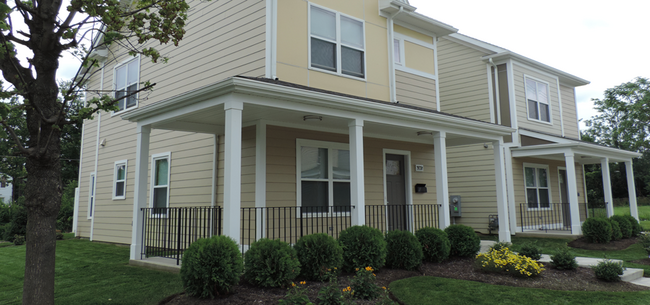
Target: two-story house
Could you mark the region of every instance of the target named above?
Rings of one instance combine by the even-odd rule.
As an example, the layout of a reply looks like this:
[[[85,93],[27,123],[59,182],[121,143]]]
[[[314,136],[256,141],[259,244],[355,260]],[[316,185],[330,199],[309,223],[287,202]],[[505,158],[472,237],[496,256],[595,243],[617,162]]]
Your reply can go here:
[[[369,225],[385,231],[394,229],[415,230],[424,226],[446,227],[453,223],[464,223],[486,232],[489,214],[497,214],[499,239],[507,242],[521,224],[518,203],[527,202],[525,209],[549,210],[546,202],[569,202],[574,233],[580,221],[577,211],[582,171],[578,163],[602,160],[629,162],[636,154],[579,143],[573,88],[588,82],[513,53],[455,33],[458,29],[420,14],[405,0],[244,0],[223,2],[192,1],[186,36],[179,47],[163,46],[159,50],[171,59],[168,64],[154,64],[143,58],[130,56],[116,44],[92,54],[103,63],[87,85],[89,95],[110,90],[119,98],[148,80],[156,83],[155,90],[120,100],[118,112],[100,114],[84,123],[78,204],[75,209],[75,233],[90,239],[131,245],[131,260],[140,260],[148,256],[180,257],[183,249],[196,238],[218,233],[231,236],[245,247],[260,237],[279,238],[292,243],[303,235],[321,231],[333,235],[352,225]],[[558,198],[560,174],[565,173],[566,200]],[[450,195],[460,195],[461,204],[450,209]]]

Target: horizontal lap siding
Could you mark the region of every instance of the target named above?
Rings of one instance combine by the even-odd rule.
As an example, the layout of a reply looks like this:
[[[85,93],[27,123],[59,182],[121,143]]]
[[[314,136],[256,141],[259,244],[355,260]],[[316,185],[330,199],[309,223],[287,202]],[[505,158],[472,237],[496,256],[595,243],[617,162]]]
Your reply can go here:
[[[436,101],[435,80],[427,78],[406,72],[396,70],[396,89],[397,99],[400,103],[431,109],[437,109]]]
[[[494,163],[494,152],[491,145],[487,150],[482,144],[467,145],[454,147],[448,147],[447,152],[449,195],[461,195],[461,207],[462,217],[456,218],[456,223],[471,226],[475,230],[483,233],[487,233],[488,216],[492,214],[498,214],[496,196],[495,168]]]
[[[247,1],[208,2],[192,1],[185,36],[177,48],[172,45],[155,45],[162,55],[169,58],[168,64],[152,63],[143,56],[140,61],[140,82],[149,81],[156,84],[153,91],[140,93],[138,102],[140,107],[237,75],[264,76],[265,64],[265,1],[251,0]],[[110,242],[131,243],[131,222],[133,211],[133,195],[135,174],[136,124],[121,120],[120,115],[102,113],[100,139],[106,139],[106,147],[100,147],[97,178],[97,193],[93,239]],[[211,201],[214,142],[213,135],[157,130],[151,130],[150,154],[171,152],[169,203],[171,207],[188,206],[209,206]],[[89,174],[94,170],[98,115],[95,119],[86,121],[84,127],[84,147],[80,183],[79,236],[89,237],[91,221],[86,220],[89,191]],[[245,131],[243,167],[242,206],[254,204],[254,137]],[[128,159],[126,195],[126,200],[112,200],[114,161]],[[113,67],[129,59],[125,49],[113,44],[103,74],[103,90],[113,90]],[[89,83],[88,99],[99,96],[101,73],[95,73]],[[223,153],[221,148],[218,181],[220,194],[223,190]],[[147,176],[151,174],[151,160],[149,156]],[[146,192],[148,197],[150,192],[148,184]],[[220,143],[223,148],[223,136]],[[220,196],[220,204],[224,199]]]
[[[489,122],[491,120],[490,113],[488,82],[486,65],[480,58],[486,54],[443,38],[439,40],[438,44],[439,82],[439,95],[441,106],[441,111],[462,116]]]
[[[560,110],[558,96],[557,83],[556,79],[529,69],[518,64],[513,64],[514,76],[515,97],[516,101],[517,117],[519,127],[525,128],[533,130],[538,130],[557,135],[561,135],[561,129]],[[528,119],[527,106],[524,81],[524,75],[532,77],[537,80],[541,80],[549,84],[551,124],[541,122]]]
[[[577,115],[576,102],[574,94],[574,88],[560,85],[561,99],[562,97],[564,124],[565,136],[568,137],[578,139],[580,138]]]

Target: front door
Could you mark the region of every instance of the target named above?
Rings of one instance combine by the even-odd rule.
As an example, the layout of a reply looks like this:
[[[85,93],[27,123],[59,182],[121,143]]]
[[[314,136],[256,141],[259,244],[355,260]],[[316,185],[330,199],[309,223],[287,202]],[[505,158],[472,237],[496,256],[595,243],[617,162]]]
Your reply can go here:
[[[388,230],[408,230],[407,224],[406,203],[406,176],[404,163],[405,159],[405,155],[386,154],[386,180],[387,204],[386,202]]]
[[[564,227],[571,227],[570,206],[568,198],[567,178],[566,171],[567,170],[561,169],[559,171],[560,196],[562,209],[562,215],[563,223]]]

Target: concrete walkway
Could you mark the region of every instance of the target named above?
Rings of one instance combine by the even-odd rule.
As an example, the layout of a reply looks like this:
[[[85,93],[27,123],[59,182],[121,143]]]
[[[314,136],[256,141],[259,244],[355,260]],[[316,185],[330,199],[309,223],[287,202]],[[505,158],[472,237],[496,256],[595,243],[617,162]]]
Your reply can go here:
[[[633,268],[628,268],[624,270],[624,274],[620,276],[622,281],[629,282],[641,286],[650,287],[650,278],[643,278],[644,271],[643,269]],[[581,267],[588,267],[595,266],[605,259],[596,258],[580,257],[576,257],[577,264]],[[480,252],[488,252],[492,245],[496,244],[496,242],[487,240],[481,240],[481,248]],[[539,262],[546,263],[551,263],[551,259],[550,255],[543,254]],[[620,260],[611,260],[617,262],[623,262]]]

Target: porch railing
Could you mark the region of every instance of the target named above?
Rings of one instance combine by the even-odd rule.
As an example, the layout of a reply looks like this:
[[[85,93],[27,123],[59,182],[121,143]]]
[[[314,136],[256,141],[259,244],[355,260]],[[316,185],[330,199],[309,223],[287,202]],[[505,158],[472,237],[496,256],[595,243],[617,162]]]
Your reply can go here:
[[[240,216],[241,226],[241,238],[239,242],[243,254],[253,242],[263,238],[278,239],[293,244],[302,236],[317,233],[325,233],[335,238],[344,230],[352,226],[351,213],[355,206],[336,206],[332,207],[279,207],[241,208]],[[142,221],[142,242],[141,257],[162,257],[175,259],[178,265],[184,252],[190,244],[198,239],[223,234],[223,215],[221,207],[183,207],[181,208],[143,208]],[[366,225],[376,228],[384,233],[391,230],[409,230],[413,232],[424,227],[438,227],[439,204],[418,204],[416,205],[377,205],[365,206],[365,217]]]
[[[523,232],[527,230],[536,230],[548,232],[549,230],[554,231],[571,231],[571,213],[569,203],[541,203],[534,207],[527,203],[521,203],[519,211],[521,230]],[[588,216],[588,210],[587,206],[584,206],[585,218]]]

